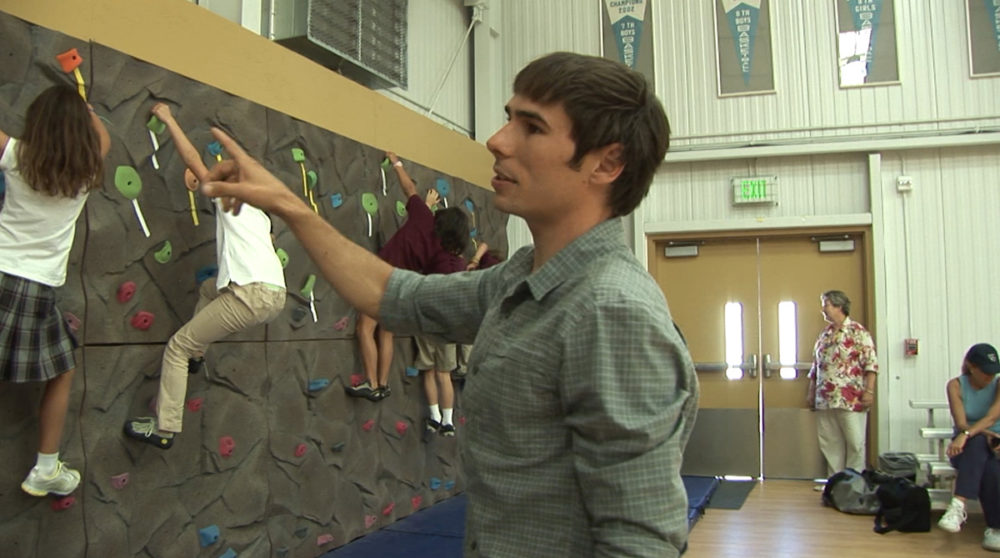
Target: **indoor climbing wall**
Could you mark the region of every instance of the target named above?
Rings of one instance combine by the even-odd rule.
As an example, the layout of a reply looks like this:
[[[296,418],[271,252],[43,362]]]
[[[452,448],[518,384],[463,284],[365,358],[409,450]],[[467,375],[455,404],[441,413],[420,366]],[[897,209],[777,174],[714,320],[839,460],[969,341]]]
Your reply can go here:
[[[63,444],[63,458],[84,474],[80,487],[71,497],[38,499],[23,494],[18,486],[34,461],[37,442],[37,406],[42,386],[4,384],[0,397],[0,554],[12,556],[266,556],[313,557],[463,490],[463,481],[454,439],[420,440],[426,403],[414,369],[412,339],[397,337],[390,398],[378,403],[347,397],[343,387],[361,380],[354,336],[355,312],[330,289],[282,221],[273,218],[275,241],[288,288],[285,310],[277,319],[211,346],[204,370],[189,379],[183,432],[168,452],[124,438],[121,427],[128,416],[151,414],[164,342],[192,315],[200,282],[215,280],[215,218],[212,202],[184,189],[183,164],[162,124],[149,116],[154,102],[165,102],[208,164],[227,156],[209,134],[209,125],[221,126],[329,222],[362,246],[376,251],[405,219],[404,197],[383,152],[101,46],[29,24],[0,12],[0,129],[17,137],[27,105],[41,91],[56,81],[79,87],[104,121],[112,138],[103,191],[92,193],[78,225],[66,284],[59,292],[59,305],[79,338],[78,367]],[[475,239],[506,252],[506,217],[491,207],[491,192],[407,161],[405,165],[421,191],[434,186],[449,206],[464,207],[472,220]],[[462,435],[461,398],[458,394],[458,436]]]

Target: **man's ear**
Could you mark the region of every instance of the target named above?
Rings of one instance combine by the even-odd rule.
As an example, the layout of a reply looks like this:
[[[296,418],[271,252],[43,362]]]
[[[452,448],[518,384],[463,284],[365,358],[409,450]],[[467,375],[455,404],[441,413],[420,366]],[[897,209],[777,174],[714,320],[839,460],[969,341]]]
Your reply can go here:
[[[614,182],[624,170],[624,149],[621,143],[616,142],[598,149],[596,154],[598,157],[597,165],[593,173],[596,181],[606,184],[610,184]]]

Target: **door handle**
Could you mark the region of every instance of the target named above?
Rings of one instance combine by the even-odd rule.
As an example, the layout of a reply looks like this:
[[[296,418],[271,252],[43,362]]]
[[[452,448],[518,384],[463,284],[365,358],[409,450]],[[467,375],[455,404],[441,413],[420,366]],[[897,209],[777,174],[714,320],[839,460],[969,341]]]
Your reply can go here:
[[[724,372],[731,368],[737,368],[748,371],[748,377],[752,378],[756,378],[758,374],[758,358],[756,354],[751,354],[748,360],[736,366],[732,366],[725,362],[694,362],[696,372]]]
[[[772,371],[779,371],[783,368],[792,368],[796,370],[810,370],[812,366],[813,362],[797,362],[789,364],[783,364],[779,362],[774,362],[770,354],[765,354],[764,359],[764,364],[763,369],[765,378],[770,378]]]

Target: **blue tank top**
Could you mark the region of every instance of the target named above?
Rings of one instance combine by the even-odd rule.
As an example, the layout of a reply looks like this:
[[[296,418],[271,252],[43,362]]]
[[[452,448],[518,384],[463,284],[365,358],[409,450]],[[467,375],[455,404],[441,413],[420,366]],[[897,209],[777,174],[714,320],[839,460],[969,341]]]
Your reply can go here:
[[[970,426],[982,419],[987,413],[991,405],[995,401],[998,383],[995,376],[988,385],[981,389],[976,389],[970,384],[968,375],[961,375],[959,379],[961,390],[961,396],[965,411],[967,421]],[[1000,419],[988,429],[1000,434]]]

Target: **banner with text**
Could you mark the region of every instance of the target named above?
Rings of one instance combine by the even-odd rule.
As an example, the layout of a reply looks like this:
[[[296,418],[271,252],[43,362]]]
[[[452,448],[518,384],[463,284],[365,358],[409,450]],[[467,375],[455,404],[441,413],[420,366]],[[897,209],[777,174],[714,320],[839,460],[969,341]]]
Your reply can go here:
[[[652,0],[602,0],[603,57],[621,62],[644,75],[651,85],[655,87],[652,44],[653,40],[651,10]]]
[[[715,0],[715,20],[717,64],[719,91],[719,96],[774,93],[773,57],[770,24],[769,0]]]
[[[841,87],[846,87],[892,83],[898,83],[899,79],[897,57],[895,20],[894,15],[894,0],[835,0],[837,12],[839,82]]]
[[[1000,0],[967,0],[968,35],[971,71],[971,75],[975,77],[1000,75]]]

